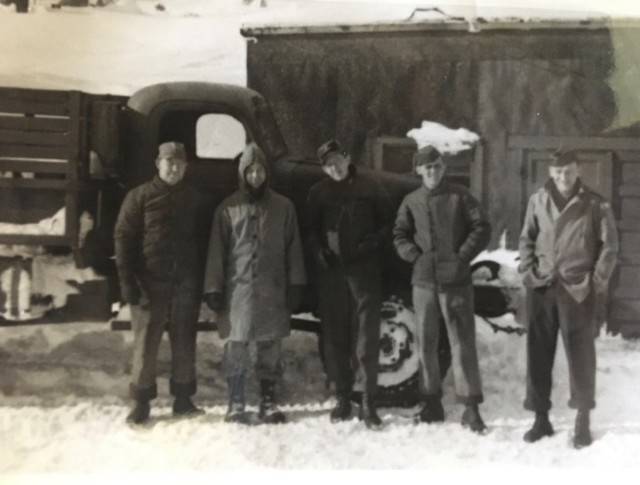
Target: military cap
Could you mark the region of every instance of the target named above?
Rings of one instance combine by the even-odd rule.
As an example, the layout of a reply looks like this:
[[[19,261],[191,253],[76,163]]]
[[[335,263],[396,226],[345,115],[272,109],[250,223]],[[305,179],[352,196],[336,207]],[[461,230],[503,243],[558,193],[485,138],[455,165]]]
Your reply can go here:
[[[187,161],[186,151],[183,143],[172,141],[168,142],[164,142],[158,146],[158,159],[165,158],[178,158]]]
[[[317,151],[317,156],[323,165],[324,164],[328,155],[332,153],[337,152],[342,154],[346,156],[347,153],[337,140],[331,139],[320,146]]]
[[[572,163],[577,163],[578,159],[575,151],[559,151],[561,150],[555,152],[552,156],[550,165],[553,167],[562,167],[568,165]]]
[[[415,153],[413,157],[414,169],[420,166],[435,162],[437,160],[442,157],[441,153],[435,148],[432,146],[428,145],[421,148]]]

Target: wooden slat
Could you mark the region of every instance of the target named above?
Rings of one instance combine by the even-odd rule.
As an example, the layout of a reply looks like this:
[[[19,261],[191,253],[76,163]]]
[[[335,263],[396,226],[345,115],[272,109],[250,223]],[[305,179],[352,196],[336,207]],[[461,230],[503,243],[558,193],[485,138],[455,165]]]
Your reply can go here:
[[[640,165],[640,152],[636,151],[618,150],[616,153],[619,159],[626,164],[628,163],[634,165]]]
[[[0,234],[0,244],[36,245],[68,246],[70,243],[68,236],[38,235],[19,235],[15,234],[11,235],[7,234]]]
[[[640,267],[634,266],[619,266],[619,283],[618,287],[640,288]]]
[[[68,131],[69,127],[69,118],[45,118],[29,116],[3,116],[0,113],[0,129],[13,130],[62,133]]]
[[[50,159],[68,159],[70,150],[68,146],[34,146],[15,144],[0,144],[0,157],[7,158],[27,158]]]
[[[627,266],[632,265],[640,265],[640,252],[637,252],[640,248],[636,248],[636,251],[627,251],[619,253],[619,264],[623,264]]]
[[[613,291],[612,296],[614,302],[618,300],[623,300],[636,299],[640,297],[640,292],[637,288],[633,287],[625,286],[627,287],[620,287]]]
[[[8,99],[0,97],[0,112],[9,113],[19,113],[37,115],[69,116],[69,109],[66,103],[27,102]]]
[[[42,90],[34,89],[12,88],[0,88],[0,98],[15,101],[31,103],[35,102],[42,103],[55,103],[62,104],[68,102],[70,92],[65,90]]]
[[[640,321],[636,321],[634,322],[630,322],[624,323],[620,325],[620,332],[623,338],[636,338],[640,337]]]
[[[0,188],[31,189],[47,189],[66,190],[70,190],[74,188],[75,184],[73,181],[65,180],[39,179],[27,179],[5,178],[0,178]]]
[[[67,173],[67,162],[41,162],[28,160],[10,159],[0,159],[0,171],[4,172],[9,171],[41,173]]]
[[[637,252],[640,247],[640,233],[636,232],[624,232],[621,234],[620,249],[622,252],[627,253]]]
[[[55,146],[66,146],[69,142],[69,136],[65,133],[37,132],[32,132],[12,130],[6,130],[0,129],[0,143],[13,144],[18,144],[34,146],[42,145]]]

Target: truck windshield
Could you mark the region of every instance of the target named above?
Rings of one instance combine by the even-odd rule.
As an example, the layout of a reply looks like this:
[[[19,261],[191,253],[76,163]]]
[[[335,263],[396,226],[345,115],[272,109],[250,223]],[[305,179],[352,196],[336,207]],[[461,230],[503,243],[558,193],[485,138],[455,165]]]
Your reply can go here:
[[[243,150],[246,144],[247,136],[244,126],[238,120],[227,114],[215,113],[210,114],[206,114],[198,118],[196,125],[196,154],[198,158],[213,159],[231,159]]]

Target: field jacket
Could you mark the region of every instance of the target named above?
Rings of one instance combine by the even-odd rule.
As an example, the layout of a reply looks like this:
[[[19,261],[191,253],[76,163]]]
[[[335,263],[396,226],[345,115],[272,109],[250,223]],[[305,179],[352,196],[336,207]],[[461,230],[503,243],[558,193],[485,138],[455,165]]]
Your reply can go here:
[[[448,182],[444,180],[434,189],[430,190],[423,185],[405,197],[398,211],[393,232],[394,245],[399,256],[404,260],[413,264],[412,285],[421,287],[435,285],[440,288],[456,287],[471,284],[470,261],[488,245],[491,233],[491,227],[478,202],[465,187]]]
[[[583,185],[562,211],[558,211],[550,193],[552,180],[530,197],[520,238],[519,248],[521,261],[518,269],[523,275],[523,284],[528,287],[538,287],[551,285],[556,281],[563,285],[576,301],[583,302],[593,289],[600,294],[605,291],[617,261],[618,247],[618,236],[614,218],[609,204],[599,195]]]

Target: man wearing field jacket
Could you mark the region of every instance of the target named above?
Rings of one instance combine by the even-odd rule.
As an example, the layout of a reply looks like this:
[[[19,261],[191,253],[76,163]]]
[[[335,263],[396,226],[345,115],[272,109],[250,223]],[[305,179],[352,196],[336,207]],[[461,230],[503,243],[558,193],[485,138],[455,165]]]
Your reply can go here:
[[[368,428],[381,426],[381,421],[376,411],[376,398],[380,333],[381,283],[379,249],[388,241],[393,217],[393,205],[386,191],[378,181],[357,171],[348,154],[336,140],[329,140],[318,149],[318,157],[328,178],[320,181],[310,189],[307,202],[310,240],[318,266],[318,305],[322,323],[325,363],[329,377],[336,382],[337,404],[329,416],[332,422],[347,420],[351,414],[350,394],[352,389],[363,394],[359,416]]]
[[[414,304],[417,322],[417,344],[420,357],[420,389],[425,405],[416,418],[420,422],[430,423],[444,421],[444,412],[441,402],[442,393],[438,354],[440,319],[444,319],[452,350],[452,365],[457,401],[466,405],[462,420],[462,425],[481,434],[487,429],[479,414],[478,406],[483,400],[475,337],[475,324],[473,308],[473,290],[470,272],[470,263],[476,255],[486,247],[490,238],[490,226],[479,204],[466,188],[448,182],[443,177],[446,166],[443,157],[434,147],[426,146],[417,151],[413,158],[416,171],[423,179],[423,185],[405,197],[397,213],[393,234],[395,247],[400,257],[413,264],[412,283]]]
[[[606,293],[609,280],[616,264],[618,248],[618,238],[614,218],[609,204],[599,195],[584,185],[579,178],[578,160],[574,151],[554,155],[549,169],[550,177],[545,185],[530,197],[520,240],[520,269],[527,291],[528,319],[527,348],[527,387],[525,408],[536,413],[534,425],[524,436],[525,441],[534,442],[554,432],[549,419],[552,374],[558,331],[562,336],[569,365],[570,389],[569,406],[577,410],[573,443],[577,449],[591,444],[590,421],[590,410],[595,407],[595,381],[596,359],[594,338],[597,332],[595,317],[597,304]]]
[[[150,411],[149,401],[157,397],[156,376],[156,359],[165,328],[169,331],[172,358],[170,392],[175,396],[173,415],[197,414],[201,411],[194,406],[190,398],[196,391],[195,351],[196,341],[196,326],[201,298],[202,274],[202,230],[201,199],[196,189],[189,186],[183,180],[188,165],[184,146],[176,141],[160,144],[156,164],[159,173],[150,181],[135,188],[128,193],[122,205],[115,228],[115,248],[122,300],[130,304],[134,343],[133,360],[130,390],[136,404],[127,420],[138,425],[148,420]]]

